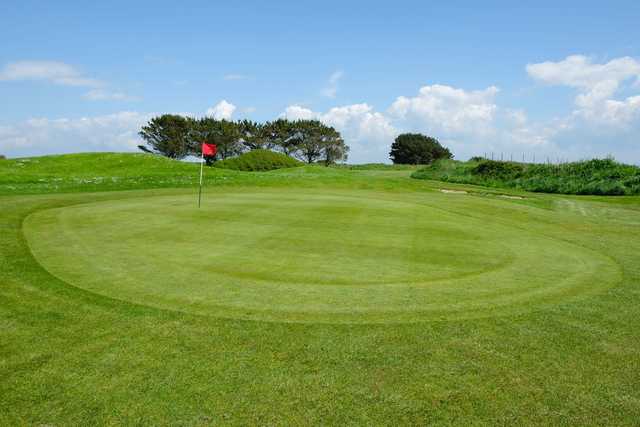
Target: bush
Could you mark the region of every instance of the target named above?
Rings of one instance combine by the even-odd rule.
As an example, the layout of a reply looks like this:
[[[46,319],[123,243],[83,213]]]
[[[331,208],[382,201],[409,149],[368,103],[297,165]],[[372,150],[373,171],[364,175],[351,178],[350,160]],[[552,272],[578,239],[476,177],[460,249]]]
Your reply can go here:
[[[442,146],[437,139],[420,134],[405,133],[398,136],[395,140],[391,147],[390,158],[394,164],[429,164],[438,159],[450,159],[454,156],[447,148]]]
[[[522,164],[510,162],[503,162],[490,160],[486,160],[480,162],[472,171],[472,173],[483,176],[497,178],[517,178],[523,173],[524,167]]]
[[[239,156],[220,161],[214,163],[213,166],[218,168],[229,169],[244,171],[266,171],[284,168],[288,168],[301,166],[302,162],[284,154],[264,149],[255,149]]]
[[[6,159],[6,156],[0,154],[0,160],[2,160]]]

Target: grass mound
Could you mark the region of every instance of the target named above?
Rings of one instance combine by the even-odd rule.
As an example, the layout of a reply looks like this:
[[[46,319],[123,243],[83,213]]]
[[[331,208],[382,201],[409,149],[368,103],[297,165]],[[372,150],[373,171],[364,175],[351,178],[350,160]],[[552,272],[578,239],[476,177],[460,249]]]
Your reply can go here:
[[[260,149],[250,151],[239,156],[217,162],[213,165],[218,168],[245,171],[268,171],[278,169],[297,167],[303,165],[303,163],[287,155],[268,150]]]
[[[595,159],[558,165],[548,164],[532,164],[479,159],[466,162],[442,160],[415,172],[412,177],[420,179],[428,179],[459,183],[480,185],[492,187],[515,188],[535,192],[588,195],[640,195],[640,167],[618,163],[612,159]]]

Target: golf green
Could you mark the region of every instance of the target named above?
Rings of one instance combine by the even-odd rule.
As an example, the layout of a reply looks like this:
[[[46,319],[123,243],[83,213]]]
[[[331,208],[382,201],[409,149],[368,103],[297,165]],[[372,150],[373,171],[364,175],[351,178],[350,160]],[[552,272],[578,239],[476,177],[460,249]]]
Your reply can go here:
[[[191,194],[132,198],[82,204],[35,212],[24,221],[24,232],[35,258],[51,273],[74,286],[117,299],[160,308],[223,317],[274,321],[353,323],[410,322],[490,316],[523,312],[607,289],[621,279],[617,265],[606,255],[550,236],[554,224],[540,224],[533,232],[481,212],[487,202],[479,197],[425,193],[420,194],[361,190],[267,190],[251,188],[239,190],[229,189],[208,195],[199,210]],[[517,206],[521,215],[535,208],[522,204]],[[511,204],[516,202],[493,200],[492,204]]]

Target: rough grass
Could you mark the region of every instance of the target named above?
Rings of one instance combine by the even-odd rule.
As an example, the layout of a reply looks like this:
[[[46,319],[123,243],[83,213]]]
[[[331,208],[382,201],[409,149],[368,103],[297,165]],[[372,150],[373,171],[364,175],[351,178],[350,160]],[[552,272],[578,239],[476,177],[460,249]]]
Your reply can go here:
[[[493,187],[512,188],[536,192],[588,195],[640,195],[640,167],[622,164],[610,159],[600,159],[560,164],[532,164],[496,161],[482,159],[477,161],[462,162],[450,160],[441,160],[414,173],[413,178],[428,179]]]
[[[215,162],[213,166],[217,168],[228,169],[243,171],[269,171],[277,169],[297,167],[303,165],[303,163],[287,155],[269,150],[263,149],[256,149],[231,158]]]
[[[176,221],[197,222],[182,203],[195,195],[192,188],[88,192],[101,186],[79,184],[74,192],[53,194],[27,178],[12,177],[19,193],[42,191],[39,195],[7,194],[0,196],[0,425],[273,425],[397,425],[402,424],[635,425],[640,417],[640,290],[640,198],[527,194],[525,199],[506,199],[478,188],[408,179],[408,171],[358,171],[319,167],[306,167],[262,173],[227,175],[228,180],[209,181],[205,201],[213,203],[218,192],[242,198],[251,194],[274,195],[276,203],[288,194],[311,194],[310,203],[324,197],[327,205],[313,208],[311,214],[335,219],[335,197],[345,193],[359,197],[348,217],[356,229],[339,234],[346,252],[336,254],[340,246],[330,245],[328,265],[342,255],[337,264],[345,272],[355,269],[344,260],[357,255],[358,242],[369,244],[376,236],[358,231],[372,212],[365,206],[375,193],[399,206],[423,202],[429,227],[437,228],[440,220],[461,216],[460,225],[480,222],[492,236],[467,240],[481,250],[488,239],[491,248],[505,234],[505,255],[514,248],[509,236],[520,228],[523,247],[533,235],[550,242],[531,256],[567,255],[563,248],[576,246],[574,266],[586,268],[594,264],[589,254],[615,264],[619,280],[607,286],[586,280],[580,293],[543,304],[535,304],[536,289],[525,292],[516,313],[490,310],[480,317],[393,323],[298,322],[251,320],[219,317],[214,310],[204,314],[158,306],[157,301],[133,298],[134,288],[123,289],[125,299],[56,277],[35,259],[24,233],[40,233],[31,222],[55,209],[73,221],[67,224],[71,240],[90,221],[102,221],[106,228],[122,223],[122,218],[136,218],[134,206],[151,203],[145,213],[149,222],[122,236],[103,230],[104,258],[116,256],[108,251],[130,239],[133,245],[146,244],[133,257],[155,254],[165,246],[164,269],[178,275],[186,266],[175,259],[197,236],[176,231]],[[275,238],[288,238],[286,224],[278,223],[289,216],[275,203],[257,217],[255,200],[237,211],[228,202],[217,208],[208,205],[201,213],[222,219],[220,210],[231,211],[214,227],[201,227],[197,239],[215,243],[236,231],[235,222],[264,227],[273,212],[276,227],[285,227]],[[451,233],[413,231],[403,235],[422,240],[417,263],[437,259],[439,245],[428,246]],[[310,229],[316,239],[326,239],[341,226],[329,220]],[[113,210],[113,219],[71,215],[101,208]],[[389,217],[389,225],[399,220],[409,227],[420,227],[420,214],[415,212],[417,224],[406,214]],[[128,274],[109,262],[104,263],[103,275]],[[503,297],[529,284],[514,272],[514,286]],[[462,260],[473,262],[469,247],[456,245]],[[69,178],[64,167],[59,172],[39,171],[66,182]],[[267,248],[274,238],[262,240],[258,234],[252,248]],[[311,251],[307,249],[286,257],[293,265]],[[306,208],[289,230],[304,226]],[[441,193],[443,185],[470,193]],[[245,264],[256,268],[252,253],[248,251]],[[554,282],[537,288],[541,293],[552,291]],[[531,265],[545,275],[547,262]],[[291,237],[286,246],[308,245]],[[143,180],[135,185],[152,187],[155,181]],[[445,257],[443,267],[461,262]],[[101,269],[102,257],[96,257],[93,268]],[[165,233],[176,233],[167,247]],[[166,278],[163,285],[180,287]],[[385,277],[400,271],[380,271]],[[166,294],[158,287],[154,298]],[[140,279],[141,292],[149,283]],[[97,250],[89,240],[87,250]],[[323,290],[341,285],[325,284]]]

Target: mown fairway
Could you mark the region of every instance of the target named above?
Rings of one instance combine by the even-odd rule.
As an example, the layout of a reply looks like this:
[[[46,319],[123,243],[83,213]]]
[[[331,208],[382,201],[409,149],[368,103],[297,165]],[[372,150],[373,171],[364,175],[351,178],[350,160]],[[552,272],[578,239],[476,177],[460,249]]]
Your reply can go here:
[[[209,170],[204,206],[198,210],[193,188],[153,189],[149,187],[190,186],[191,165],[173,166],[164,174],[154,158],[126,157],[103,160],[99,179],[88,179],[81,163],[42,178],[36,166],[0,166],[0,272],[0,424],[315,424],[482,423],[533,424],[636,424],[640,415],[640,197],[605,198],[516,193],[522,198],[508,198],[498,191],[409,179],[410,170],[347,170],[310,167],[261,173]],[[94,191],[117,188],[118,182],[131,191]],[[465,193],[442,193],[443,188],[469,191]],[[93,192],[83,192],[82,179]]]

